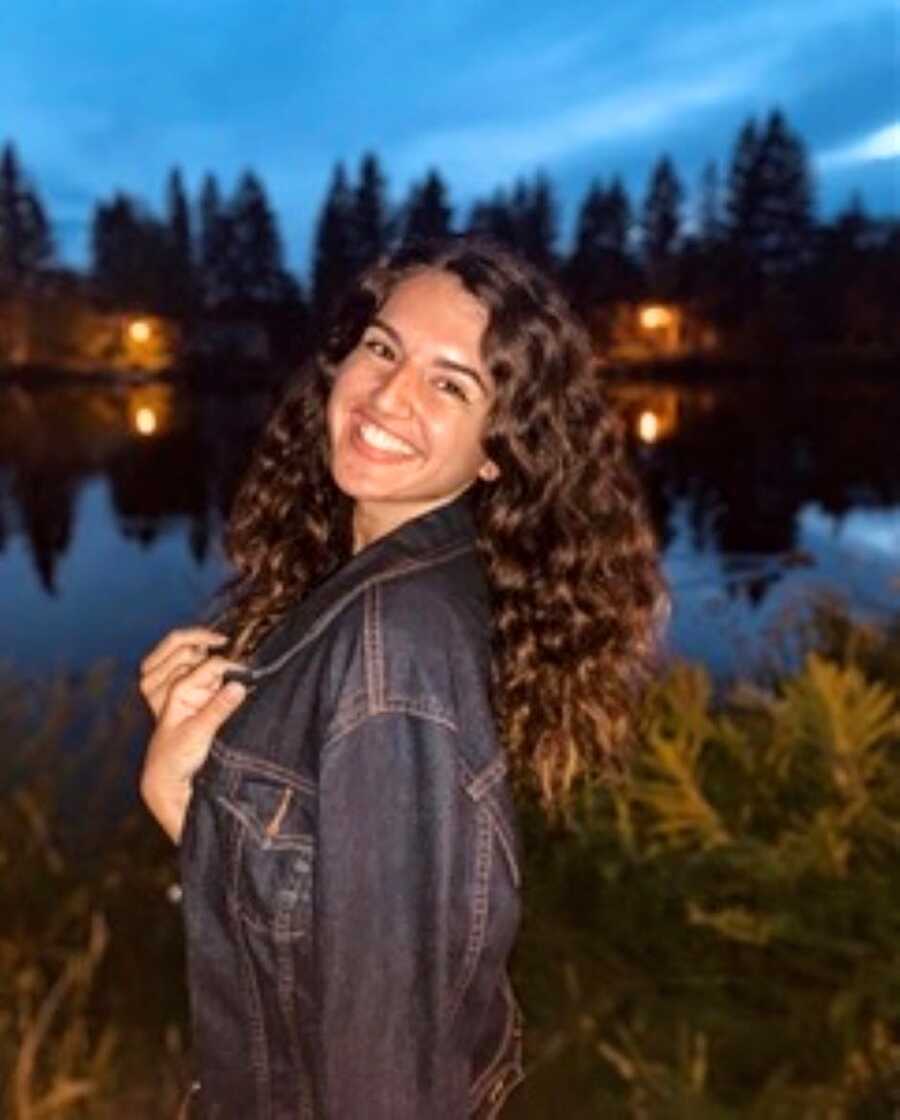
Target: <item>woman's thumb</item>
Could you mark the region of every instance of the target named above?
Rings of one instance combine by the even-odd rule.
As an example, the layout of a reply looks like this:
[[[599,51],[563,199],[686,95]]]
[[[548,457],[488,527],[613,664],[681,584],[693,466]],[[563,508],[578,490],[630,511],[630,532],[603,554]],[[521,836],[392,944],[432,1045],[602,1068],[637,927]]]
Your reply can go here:
[[[223,687],[214,695],[197,715],[197,721],[207,732],[214,732],[240,704],[246,695],[247,690],[244,685],[236,681],[231,681]]]

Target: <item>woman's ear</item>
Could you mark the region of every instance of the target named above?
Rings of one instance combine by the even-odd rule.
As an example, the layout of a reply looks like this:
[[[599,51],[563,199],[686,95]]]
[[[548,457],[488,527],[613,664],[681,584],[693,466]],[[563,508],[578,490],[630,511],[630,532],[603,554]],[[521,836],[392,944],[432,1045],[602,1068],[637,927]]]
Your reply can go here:
[[[478,477],[485,481],[491,482],[496,480],[499,476],[500,472],[498,467],[493,461],[488,459],[479,470]]]

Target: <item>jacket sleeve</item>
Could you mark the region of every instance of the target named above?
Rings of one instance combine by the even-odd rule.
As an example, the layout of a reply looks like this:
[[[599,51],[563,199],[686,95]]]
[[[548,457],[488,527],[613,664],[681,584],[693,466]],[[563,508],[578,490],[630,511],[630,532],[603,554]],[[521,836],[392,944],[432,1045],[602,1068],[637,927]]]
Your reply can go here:
[[[465,949],[467,905],[465,799],[457,774],[455,732],[442,723],[403,711],[374,714],[325,750],[321,763],[316,866],[314,951],[316,958],[318,1016],[315,1091],[320,1115],[330,1120],[419,1120],[428,1117],[462,1120],[467,1116],[468,1056],[451,1031],[452,1001]]]

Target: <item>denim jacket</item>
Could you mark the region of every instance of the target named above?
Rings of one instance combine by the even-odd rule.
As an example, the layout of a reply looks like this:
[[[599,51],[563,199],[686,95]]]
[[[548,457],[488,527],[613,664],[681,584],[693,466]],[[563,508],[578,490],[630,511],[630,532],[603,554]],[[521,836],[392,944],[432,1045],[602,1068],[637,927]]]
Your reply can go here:
[[[194,1114],[210,1120],[489,1120],[522,1077],[521,1016],[506,970],[519,921],[519,841],[503,755],[494,733],[488,693],[490,647],[487,592],[466,495],[401,526],[361,551],[301,601],[265,638],[249,662],[249,695],[221,729],[195,782],[182,839],[181,862],[194,1042],[198,1077]]]

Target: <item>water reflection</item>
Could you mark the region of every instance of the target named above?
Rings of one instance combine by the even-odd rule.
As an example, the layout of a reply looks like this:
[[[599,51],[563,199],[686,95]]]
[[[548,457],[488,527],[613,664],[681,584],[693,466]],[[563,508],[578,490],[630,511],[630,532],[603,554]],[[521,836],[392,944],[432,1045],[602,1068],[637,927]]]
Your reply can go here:
[[[19,386],[0,389],[0,652],[36,667],[54,660],[78,665],[102,652],[133,660],[165,629],[193,616],[227,571],[218,546],[222,520],[277,389],[229,393],[194,392],[186,385],[158,382],[28,390]],[[839,585],[859,604],[884,612],[896,603],[900,562],[900,459],[895,452],[900,403],[886,386],[854,384],[809,395],[771,380],[700,388],[650,383],[614,384],[612,393],[628,427],[677,599],[671,639],[675,648],[718,665],[738,655],[732,628],[757,625],[782,591],[821,581]]]

